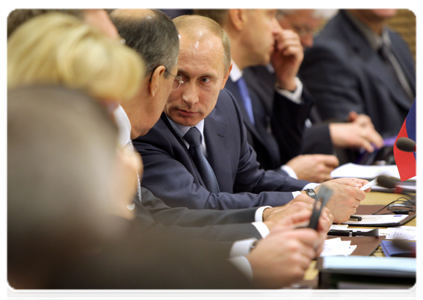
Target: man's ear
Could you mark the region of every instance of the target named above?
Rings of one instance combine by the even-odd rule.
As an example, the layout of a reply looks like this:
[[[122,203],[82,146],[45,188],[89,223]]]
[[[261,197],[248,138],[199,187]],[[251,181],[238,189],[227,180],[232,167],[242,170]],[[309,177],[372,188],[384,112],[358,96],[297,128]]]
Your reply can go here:
[[[229,23],[238,31],[242,30],[242,29],[244,25],[246,16],[245,15],[246,11],[243,9],[230,9],[228,13],[229,13]]]
[[[154,97],[159,89],[162,81],[164,78],[164,74],[166,70],[166,69],[163,65],[159,65],[153,72],[149,83],[149,91],[152,97],[153,96]]]
[[[231,64],[227,73],[224,77],[221,88],[222,89],[224,88],[229,77],[229,75],[232,69],[233,64],[231,62]]]

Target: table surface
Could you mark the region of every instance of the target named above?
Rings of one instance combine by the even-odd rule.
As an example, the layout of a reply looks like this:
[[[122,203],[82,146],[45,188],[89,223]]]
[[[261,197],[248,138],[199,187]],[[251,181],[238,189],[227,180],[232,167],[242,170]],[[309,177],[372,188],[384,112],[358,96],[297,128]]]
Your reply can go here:
[[[401,194],[388,193],[382,192],[371,192],[366,194],[366,198],[362,201],[360,205],[386,205],[402,196]],[[316,261],[313,261],[306,272],[304,278],[305,281],[315,281],[318,275],[318,271],[315,267],[316,265]],[[373,255],[376,256],[384,256],[383,252],[380,245]],[[416,226],[416,217],[403,225],[404,226]],[[365,229],[366,227],[359,227]],[[387,228],[385,227],[378,227],[381,228]],[[348,227],[354,227],[353,225]],[[369,228],[375,228],[373,227],[367,227]]]
[[[371,192],[367,194],[365,200],[361,201],[361,205],[386,205],[402,196],[402,195],[398,194],[388,193],[375,192]],[[317,281],[318,270],[316,268],[316,261],[312,261],[303,279],[310,282],[310,280],[316,283]],[[418,216],[403,225],[405,226],[416,226],[420,227],[420,214]],[[384,256],[382,249],[380,245],[373,255],[378,256]],[[335,299],[333,298],[311,298],[314,299],[318,299],[322,300],[329,299]],[[381,228],[387,228],[385,227],[378,227]],[[365,227],[359,227],[364,229]],[[370,228],[375,228],[373,227],[367,227]]]

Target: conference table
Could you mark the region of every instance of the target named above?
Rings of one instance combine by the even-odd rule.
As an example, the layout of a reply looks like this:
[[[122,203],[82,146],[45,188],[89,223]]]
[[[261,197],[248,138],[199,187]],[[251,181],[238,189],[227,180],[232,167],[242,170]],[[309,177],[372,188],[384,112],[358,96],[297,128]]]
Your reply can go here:
[[[366,195],[366,198],[362,201],[360,205],[386,205],[399,198],[404,196],[400,194],[381,192],[374,192],[372,191]],[[292,288],[318,288],[318,278],[319,272],[316,266],[317,260],[314,260],[310,265],[308,269],[305,274],[303,281],[298,284],[293,285]],[[381,247],[379,246],[372,255],[381,257],[385,256],[383,252]],[[416,226],[416,217],[403,224],[402,226]],[[359,228],[363,229],[371,229],[376,227],[359,227]],[[358,228],[354,226],[350,225],[349,228],[350,229]],[[385,227],[377,227],[378,228],[387,228]],[[330,235],[328,238],[332,238]]]

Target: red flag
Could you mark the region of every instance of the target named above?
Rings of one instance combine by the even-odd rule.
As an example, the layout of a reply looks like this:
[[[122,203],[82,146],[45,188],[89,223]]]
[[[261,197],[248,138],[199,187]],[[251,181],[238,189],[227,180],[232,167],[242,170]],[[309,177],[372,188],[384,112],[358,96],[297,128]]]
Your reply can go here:
[[[416,102],[415,100],[403,124],[395,142],[393,151],[397,167],[400,175],[401,181],[404,181],[413,177],[416,176],[416,152],[407,152],[399,150],[396,145],[396,141],[401,137],[405,137],[416,141]]]

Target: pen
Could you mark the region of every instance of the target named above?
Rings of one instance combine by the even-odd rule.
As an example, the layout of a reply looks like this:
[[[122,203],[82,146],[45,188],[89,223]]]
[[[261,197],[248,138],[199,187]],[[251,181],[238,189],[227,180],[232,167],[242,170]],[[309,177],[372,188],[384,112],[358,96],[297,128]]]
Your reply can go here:
[[[361,221],[362,219],[362,217],[353,215],[351,215],[349,219],[350,220],[354,220]]]

